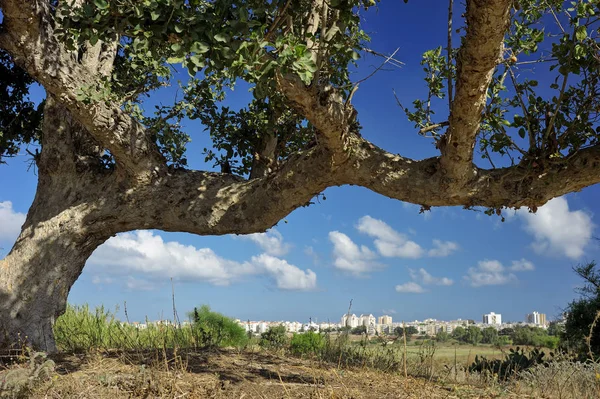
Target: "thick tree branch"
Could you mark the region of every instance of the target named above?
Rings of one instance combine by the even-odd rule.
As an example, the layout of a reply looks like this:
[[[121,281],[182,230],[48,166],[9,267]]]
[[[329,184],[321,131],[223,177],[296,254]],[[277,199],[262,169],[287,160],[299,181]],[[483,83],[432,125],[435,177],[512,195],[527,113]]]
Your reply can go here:
[[[476,169],[476,178],[471,180],[465,185],[458,187],[447,184],[442,174],[438,173],[441,163],[439,158],[431,158],[420,161],[416,161],[386,152],[361,138],[353,137],[349,144],[352,156],[343,178],[336,183],[359,185],[389,197],[416,204],[435,206],[482,206],[495,208],[508,207],[539,207],[551,199],[600,182],[600,145],[581,150],[571,158],[554,163],[544,170],[518,165],[510,167],[490,170]]]
[[[0,37],[0,46],[11,53],[17,63],[22,67],[62,104],[67,107],[70,112],[87,130],[94,138],[110,151],[123,171],[142,180],[150,179],[152,174],[165,167],[165,162],[145,128],[121,110],[119,106],[106,101],[93,101],[85,102],[78,98],[83,90],[92,90],[98,83],[98,77],[108,75],[112,67],[111,53],[114,57],[114,44],[100,44],[89,47],[90,53],[79,60],[76,52],[69,51],[54,37],[52,19],[47,2],[33,1],[0,0],[0,5],[4,15],[5,32]]]
[[[284,76],[280,75],[276,76],[278,86],[281,91],[291,103],[296,110],[315,126],[319,138],[319,142],[334,155],[333,163],[342,163],[346,158],[345,139],[348,135],[354,112],[353,107],[349,104],[345,104],[341,95],[332,87],[324,87],[316,94],[306,87],[299,77],[289,74]]]
[[[449,120],[450,125],[445,138],[445,144],[441,149],[442,153],[441,166],[452,184],[462,184],[475,176],[475,168],[473,164],[473,154],[476,136],[479,130],[483,110],[485,106],[487,91],[495,69],[502,57],[504,36],[509,26],[512,0],[467,0],[466,17],[467,31],[457,57],[457,68],[456,91],[453,101]]]

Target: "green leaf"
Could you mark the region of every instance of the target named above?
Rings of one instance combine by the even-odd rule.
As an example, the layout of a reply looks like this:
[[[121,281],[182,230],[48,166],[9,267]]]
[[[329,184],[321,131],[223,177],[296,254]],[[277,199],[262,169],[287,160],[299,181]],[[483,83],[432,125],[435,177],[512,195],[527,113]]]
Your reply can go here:
[[[104,10],[102,9],[107,9],[109,6],[108,2],[105,0],[94,0],[94,5],[99,9]]]
[[[151,12],[151,18],[154,22],[155,21],[160,17],[160,13],[158,11],[154,10],[152,11]]]
[[[195,53],[202,54],[208,52],[210,48],[208,44],[203,42],[194,42],[191,47],[190,51]]]
[[[580,26],[578,27],[577,27],[575,35],[576,35],[577,40],[579,40],[581,41],[586,39],[587,37],[587,31],[585,26]]]
[[[175,52],[177,52],[181,50],[182,46],[178,43],[173,43],[171,46],[171,50]]]
[[[221,33],[214,35],[214,39],[218,42],[220,42],[224,43],[229,42],[230,38],[226,35]]]
[[[184,31],[184,27],[180,24],[176,23],[174,26],[175,31],[178,33],[182,33]]]
[[[329,42],[337,34],[340,30],[339,26],[337,24],[335,25],[334,25],[326,32],[325,37],[325,41]]]
[[[89,40],[90,45],[94,46],[99,40],[99,39],[98,35],[94,34],[92,34]]]
[[[167,62],[171,64],[175,64],[182,63],[185,59],[185,57],[169,57],[168,59],[167,57]]]

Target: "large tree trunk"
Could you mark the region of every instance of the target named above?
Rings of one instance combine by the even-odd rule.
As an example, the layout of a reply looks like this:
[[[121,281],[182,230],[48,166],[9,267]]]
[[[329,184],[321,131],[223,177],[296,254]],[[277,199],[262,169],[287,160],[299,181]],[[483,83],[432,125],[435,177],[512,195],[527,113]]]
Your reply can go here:
[[[44,200],[35,202],[30,211],[28,219],[18,240],[6,258],[0,262],[0,341],[11,343],[23,343],[53,353],[56,349],[52,329],[53,323],[65,310],[68,293],[80,274],[88,257],[108,237],[86,233],[85,219],[86,215],[84,204],[55,213],[53,207],[46,207],[48,201]]]
[[[64,312],[69,291],[81,272],[88,258],[96,248],[113,234],[107,223],[97,216],[115,204],[105,204],[102,198],[111,181],[109,172],[98,162],[100,150],[79,125],[71,119],[70,114],[49,96],[44,109],[43,140],[43,151],[36,158],[39,179],[36,195],[20,234],[10,253],[0,263],[0,346],[25,344],[52,352],[56,350],[52,329],[53,321]],[[90,223],[90,217],[98,223]]]

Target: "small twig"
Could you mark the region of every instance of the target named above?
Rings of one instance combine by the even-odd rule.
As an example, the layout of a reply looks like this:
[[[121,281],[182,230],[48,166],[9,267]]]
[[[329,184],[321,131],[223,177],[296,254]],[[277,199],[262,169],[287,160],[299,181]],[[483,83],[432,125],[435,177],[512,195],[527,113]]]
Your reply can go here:
[[[453,86],[452,77],[450,72],[450,68],[452,60],[452,27],[453,5],[453,0],[449,0],[448,17],[448,24],[447,53],[448,75],[447,79],[448,81],[448,96],[449,110],[452,106],[453,94]]]
[[[449,121],[445,121],[440,123],[434,124],[432,124],[422,128],[419,130],[419,134],[424,134],[438,128],[449,126]]]
[[[389,58],[389,57],[384,54],[378,52],[374,50],[364,47],[363,46],[362,50],[373,55],[384,58]],[[406,64],[402,62],[393,58],[390,58],[389,62],[391,64],[397,67],[401,67]]]
[[[529,137],[530,150],[536,147],[535,135],[531,127],[528,113],[523,99],[520,92],[517,87],[516,77],[515,77],[514,73],[510,67],[511,66],[506,66],[507,70],[509,71],[512,82],[516,92],[523,112]]]
[[[355,87],[359,85],[361,83],[372,77],[374,75],[389,62],[394,59],[395,54],[399,51],[398,47],[390,56],[386,57],[385,61],[370,74],[366,77],[358,81],[354,84]]]

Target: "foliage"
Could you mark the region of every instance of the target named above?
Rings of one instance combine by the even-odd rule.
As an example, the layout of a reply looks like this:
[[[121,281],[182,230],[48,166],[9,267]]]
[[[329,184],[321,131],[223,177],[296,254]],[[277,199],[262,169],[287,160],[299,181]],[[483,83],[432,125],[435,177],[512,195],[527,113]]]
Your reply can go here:
[[[261,347],[269,349],[279,350],[285,347],[288,341],[286,330],[285,326],[280,325],[280,326],[269,327],[267,331],[261,334],[261,338],[259,343]]]
[[[487,327],[482,330],[482,335],[481,342],[485,344],[495,344],[498,340],[498,330],[493,327]]]
[[[176,325],[168,323],[153,323],[146,320],[145,325],[141,326],[122,322],[117,319],[115,313],[108,310],[101,306],[92,311],[88,305],[78,306],[68,305],[65,313],[57,319],[53,327],[56,341],[60,350],[71,352],[83,352],[93,349],[107,350],[112,349],[137,350],[173,348],[190,348],[224,346],[242,346],[246,341],[244,329],[232,320],[210,310],[206,307],[202,307],[198,313],[200,322],[193,324]]]
[[[545,353],[537,348],[528,353],[523,349],[518,347],[515,349],[510,349],[504,359],[496,359],[490,360],[485,357],[476,356],[474,361],[469,367],[470,372],[484,373],[495,376],[499,379],[504,381],[522,371],[528,370],[534,366],[541,364],[547,364],[544,359]],[[550,357],[554,356],[551,352]]]
[[[366,326],[362,325],[356,327],[351,330],[351,334],[355,335],[359,335],[366,334],[367,332],[367,330]]]
[[[27,144],[39,140],[43,110],[43,103],[36,106],[29,98],[29,88],[33,81],[22,69],[16,66],[8,53],[0,49],[0,163],[4,162],[2,157],[10,157],[16,155],[21,144]]]
[[[207,347],[240,346],[244,345],[247,340],[245,329],[232,319],[221,314],[210,310],[210,306],[202,305],[199,309],[195,307],[193,312],[190,312],[190,316],[193,322],[193,332],[202,346]]]
[[[158,144],[166,158],[176,166],[186,166],[185,145],[191,138],[181,129],[182,118],[200,119],[210,133],[214,147],[204,150],[206,159],[233,173],[248,174],[256,152],[263,140],[271,134],[279,139],[275,159],[283,159],[300,148],[304,148],[314,135],[312,127],[288,107],[275,86],[275,74],[295,73],[308,85],[315,82],[337,87],[344,96],[351,90],[348,67],[359,58],[359,52],[368,37],[359,27],[359,10],[375,5],[374,1],[353,0],[328,2],[329,18],[321,21],[322,29],[312,33],[306,26],[314,3],[304,0],[264,2],[253,0],[221,0],[214,2],[199,0],[124,1],[88,0],[75,4],[61,2],[57,11],[59,24],[56,34],[71,49],[119,37],[119,50],[113,75],[92,87],[82,89],[82,101],[100,101],[133,102],[140,121],[153,130]],[[187,84],[181,83],[184,96],[172,105],[158,107],[154,117],[145,117],[139,108],[139,96],[170,84],[177,66],[183,67],[191,77]],[[247,108],[236,111],[216,104],[224,98],[223,86],[232,87],[239,78],[249,82],[255,98]]]
[[[436,335],[435,337],[436,341],[441,342],[446,342],[450,340],[451,336],[450,334],[445,331],[439,331]]]
[[[290,350],[293,354],[297,356],[312,355],[318,355],[325,346],[325,341],[324,337],[320,334],[312,331],[308,331],[308,332],[300,334],[294,334],[291,340],[290,345]]]
[[[590,351],[595,356],[600,356],[600,323],[596,323],[592,330],[592,325],[600,309],[600,272],[596,263],[592,261],[586,264],[577,266],[573,268],[574,272],[583,279],[584,285],[577,290],[581,297],[570,302],[566,309],[567,316],[565,326],[564,334],[562,334],[562,340],[568,347],[577,351],[583,355],[588,357]],[[587,338],[591,333],[591,338],[588,343]]]
[[[411,336],[418,334],[418,330],[416,327],[412,326],[408,326],[407,328],[406,326],[406,336],[407,340],[409,340]],[[396,327],[394,330],[394,335],[395,333],[398,337],[402,337],[404,335],[404,331],[403,327]]]

